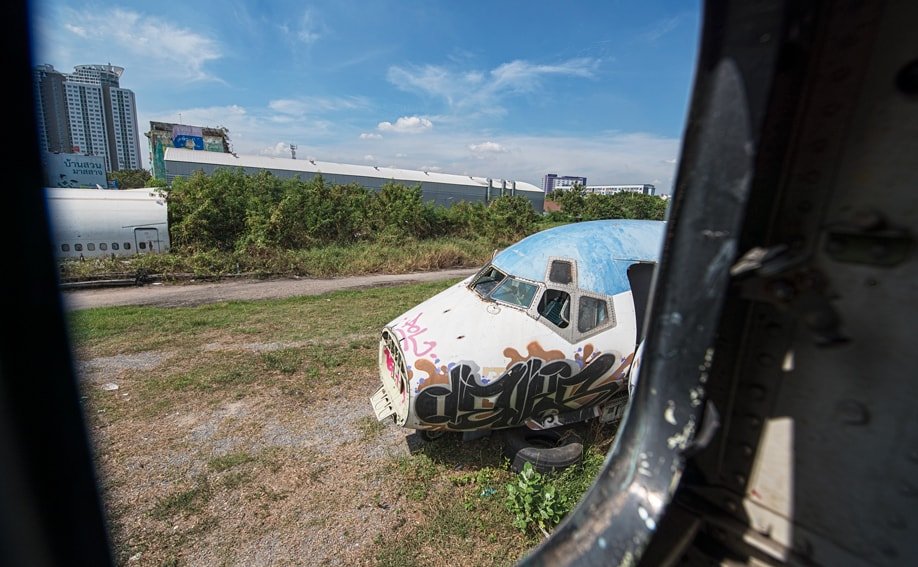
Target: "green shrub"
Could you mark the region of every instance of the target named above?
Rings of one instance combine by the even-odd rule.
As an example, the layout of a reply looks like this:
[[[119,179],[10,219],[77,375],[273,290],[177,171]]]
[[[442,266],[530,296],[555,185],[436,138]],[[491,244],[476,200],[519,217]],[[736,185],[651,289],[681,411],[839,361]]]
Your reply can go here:
[[[525,197],[517,195],[513,196],[504,196],[493,200],[488,206],[485,224],[485,235],[496,242],[505,244],[513,242],[531,234],[534,230],[537,217],[530,203]]]
[[[546,536],[550,530],[556,526],[570,510],[569,498],[560,492],[553,484],[549,482],[527,462],[513,483],[506,485],[507,494],[506,501],[507,508],[514,516],[513,525],[523,531],[536,529]]]

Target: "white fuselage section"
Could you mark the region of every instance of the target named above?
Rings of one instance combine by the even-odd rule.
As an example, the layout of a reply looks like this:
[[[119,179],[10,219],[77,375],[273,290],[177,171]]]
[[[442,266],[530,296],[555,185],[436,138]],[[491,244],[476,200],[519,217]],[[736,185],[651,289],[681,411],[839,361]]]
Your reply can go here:
[[[74,189],[48,188],[46,194],[52,238],[56,255],[61,258],[78,258],[124,256],[146,253],[166,252],[170,247],[166,198],[155,189],[124,190]]]

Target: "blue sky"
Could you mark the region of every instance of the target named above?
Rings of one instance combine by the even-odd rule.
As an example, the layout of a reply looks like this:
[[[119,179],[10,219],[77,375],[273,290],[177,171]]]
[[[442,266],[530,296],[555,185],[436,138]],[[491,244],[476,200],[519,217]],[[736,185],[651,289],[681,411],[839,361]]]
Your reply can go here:
[[[34,63],[49,63],[62,72],[72,72],[75,65],[109,63],[125,68],[120,85],[135,92],[142,133],[148,131],[150,120],[227,128],[236,153],[290,157],[290,144],[296,144],[298,158],[414,169],[519,180],[539,185],[545,173],[587,176],[589,184],[654,183],[663,194],[671,191],[694,72],[702,9],[699,0],[562,2],[554,1],[302,1],[88,2],[37,0],[33,8]]]

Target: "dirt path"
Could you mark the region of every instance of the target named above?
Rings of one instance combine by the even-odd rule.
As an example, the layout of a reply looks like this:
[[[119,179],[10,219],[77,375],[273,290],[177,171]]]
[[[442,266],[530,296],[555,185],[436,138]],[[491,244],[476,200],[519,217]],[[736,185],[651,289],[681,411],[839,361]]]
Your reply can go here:
[[[403,274],[388,274],[346,277],[329,279],[313,279],[309,278],[260,280],[251,279],[216,282],[181,284],[157,284],[138,286],[96,289],[64,290],[62,293],[65,309],[76,310],[97,307],[127,305],[150,305],[171,307],[190,306],[222,301],[266,299],[319,294],[345,289],[354,289],[440,280],[472,275],[477,269],[463,269]]]

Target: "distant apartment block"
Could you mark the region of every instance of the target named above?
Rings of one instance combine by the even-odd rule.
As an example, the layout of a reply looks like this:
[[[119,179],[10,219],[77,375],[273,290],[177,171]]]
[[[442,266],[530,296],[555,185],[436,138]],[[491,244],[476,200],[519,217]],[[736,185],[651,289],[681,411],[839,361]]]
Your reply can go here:
[[[548,174],[543,177],[543,191],[547,194],[555,190],[569,190],[576,186],[586,187],[587,178],[578,176],[560,176],[556,174]]]
[[[179,148],[224,153],[232,153],[227,129],[222,127],[205,127],[163,122],[156,122],[150,121],[150,131],[145,134],[149,141],[150,162],[152,166],[152,175],[154,179],[167,180],[167,170],[164,158],[166,148]]]
[[[135,96],[131,90],[121,88],[119,81],[124,69],[113,65],[79,65],[72,74],[63,73],[46,64],[33,68],[33,86],[36,103],[40,145],[43,151],[55,154],[69,154],[94,157],[103,159],[106,172],[142,168]]]
[[[585,192],[590,193],[606,195],[610,195],[624,192],[639,193],[647,195],[656,195],[656,189],[654,185],[650,184],[637,184],[633,185],[607,185],[585,186]]]

